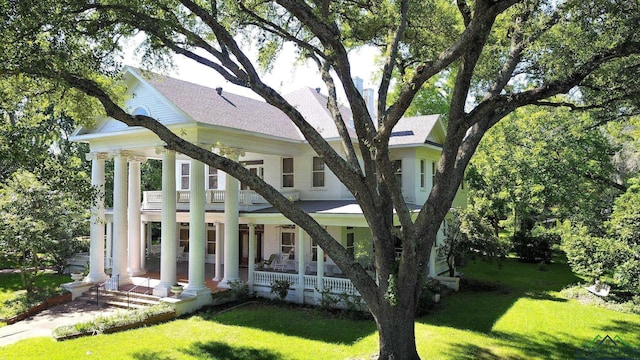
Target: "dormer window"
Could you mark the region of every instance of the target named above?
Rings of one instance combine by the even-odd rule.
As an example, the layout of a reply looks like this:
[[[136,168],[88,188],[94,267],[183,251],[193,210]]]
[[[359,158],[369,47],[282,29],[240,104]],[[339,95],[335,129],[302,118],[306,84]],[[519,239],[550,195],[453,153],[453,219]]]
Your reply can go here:
[[[132,115],[137,115],[150,116],[150,114],[148,110],[144,107],[140,106],[138,107],[137,107],[132,111]]]

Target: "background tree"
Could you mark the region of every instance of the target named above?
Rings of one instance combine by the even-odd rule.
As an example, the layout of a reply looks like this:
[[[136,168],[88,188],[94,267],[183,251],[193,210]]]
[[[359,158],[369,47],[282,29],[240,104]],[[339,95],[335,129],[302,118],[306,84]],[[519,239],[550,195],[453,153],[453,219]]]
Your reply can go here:
[[[469,257],[473,258],[481,256],[490,261],[504,257],[509,249],[508,245],[501,242],[499,237],[495,235],[491,226],[487,219],[478,211],[472,207],[462,209],[452,209],[445,222],[444,233],[444,244],[438,250],[446,259],[450,276],[455,276],[455,266],[463,265]]]
[[[630,109],[637,98],[640,43],[639,35],[640,13],[637,2],[617,0],[565,1],[526,0],[428,1],[260,1],[138,0],[132,1],[29,0],[1,4],[0,74],[4,77],[24,76],[42,82],[43,88],[73,88],[98,100],[108,115],[130,126],[144,126],[158,135],[169,148],[222,170],[252,187],[290,220],[304,229],[330,256],[355,285],[376,320],[380,338],[379,359],[418,359],[415,345],[414,322],[423,273],[440,226],[451,205],[472,155],[486,132],[516,109],[529,105],[610,107]],[[165,64],[171,54],[179,54],[219,72],[228,82],[246,87],[289,116],[311,146],[359,203],[370,228],[375,254],[376,278],[372,278],[344,247],[308,215],[295,206],[277,191],[238,163],[187,142],[150,117],[129,115],[122,107],[114,81],[122,39],[138,34],[144,38],[142,46],[149,64]],[[388,146],[391,133],[425,83],[438,74],[456,70],[450,97],[446,136],[431,193],[418,213],[410,211],[396,182]],[[329,92],[328,108],[341,135],[342,150],[334,150],[291,104],[261,79],[260,69],[269,69],[284,43],[294,44],[300,56],[316,64]],[[378,89],[377,117],[373,119],[351,78],[350,49],[363,45],[377,46],[383,58]],[[337,107],[336,86],[342,86],[351,111],[357,140],[351,138]],[[240,41],[243,36],[258,45],[257,57],[242,49]],[[389,99],[394,72],[402,79],[397,98]],[[402,254],[397,262],[394,245],[397,237],[402,243]],[[565,98],[555,96],[573,91],[576,96]]]
[[[64,251],[73,244],[78,231],[86,226],[86,216],[82,216],[86,211],[84,207],[76,202],[69,194],[52,189],[38,181],[35,175],[25,170],[17,170],[5,184],[0,185],[0,248],[7,258],[18,266],[23,284],[29,295],[36,291],[34,282],[37,275],[43,268],[44,263],[48,258],[59,261],[61,257],[59,253]]]

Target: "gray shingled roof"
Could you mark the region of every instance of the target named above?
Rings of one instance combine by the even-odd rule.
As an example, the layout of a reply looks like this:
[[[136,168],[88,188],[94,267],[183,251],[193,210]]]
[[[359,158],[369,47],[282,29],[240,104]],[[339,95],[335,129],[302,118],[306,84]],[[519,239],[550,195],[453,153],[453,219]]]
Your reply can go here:
[[[139,74],[144,74],[147,81],[168,100],[197,122],[247,131],[294,140],[305,140],[301,133],[286,115],[280,110],[264,102],[223,91],[219,95],[216,89],[191,83],[155,73],[145,72],[131,68]],[[327,97],[309,87],[305,87],[283,96],[284,98],[296,107],[309,123],[327,139],[339,137],[337,130],[327,107]],[[401,119],[394,129],[389,145],[424,144],[437,122],[439,115],[427,115]],[[352,115],[347,107],[341,105],[340,110],[345,122],[350,123]],[[351,128],[352,137],[357,137]]]
[[[265,102],[230,93],[223,90],[219,95],[215,89],[157,74],[144,72],[146,80],[160,93],[194,120],[201,123],[237,129],[295,140],[303,140],[301,133],[283,112]]]

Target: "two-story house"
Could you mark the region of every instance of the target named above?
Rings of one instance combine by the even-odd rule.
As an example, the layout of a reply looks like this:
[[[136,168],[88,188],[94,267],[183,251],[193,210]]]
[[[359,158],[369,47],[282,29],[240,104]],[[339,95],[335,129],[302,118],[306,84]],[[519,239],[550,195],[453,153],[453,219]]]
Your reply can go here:
[[[319,290],[355,292],[350,282],[307,234],[272,207],[257,193],[221,171],[164,148],[163,143],[156,135],[144,128],[131,128],[112,118],[103,118],[91,127],[81,127],[73,134],[73,140],[89,143],[92,163],[92,184],[98,188],[105,188],[105,159],[113,159],[114,167],[113,209],[104,209],[104,198],[97,201],[92,209],[90,269],[86,282],[100,282],[107,279],[106,267],[124,283],[145,272],[147,255],[159,254],[159,282],[153,290],[157,296],[167,296],[176,279],[178,261],[188,262],[188,283],[183,294],[205,304],[211,297],[205,280],[211,278],[221,287],[245,277],[251,289],[268,296],[272,280],[288,280],[293,290],[289,299],[299,302],[316,302]],[[316,155],[298,130],[281,111],[261,101],[155,74],[147,74],[133,68],[124,68],[124,80],[131,95],[126,104],[131,113],[150,115],[187,140],[236,159],[276,188],[316,219],[364,265],[372,268],[370,235],[362,212],[352,196]],[[439,158],[446,131],[438,115],[403,118],[394,129],[390,146],[405,197],[417,209],[426,199],[431,189],[435,165]],[[330,143],[339,148],[338,133],[326,107],[327,99],[318,89],[304,88],[285,96]],[[142,193],[140,187],[140,164],[149,159],[162,159],[162,189]],[[151,245],[148,226],[152,223],[161,223],[161,245]],[[447,269],[433,250],[428,275],[437,275]],[[461,190],[455,205],[462,205],[466,198]],[[344,119],[351,118],[349,110],[342,108]],[[206,268],[213,268],[213,274],[207,273]],[[265,259],[273,260],[267,265],[263,264]]]

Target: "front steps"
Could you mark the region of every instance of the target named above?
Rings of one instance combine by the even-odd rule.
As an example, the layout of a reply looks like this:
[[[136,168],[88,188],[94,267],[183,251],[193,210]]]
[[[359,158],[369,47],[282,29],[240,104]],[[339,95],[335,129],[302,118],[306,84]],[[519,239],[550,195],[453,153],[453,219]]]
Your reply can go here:
[[[160,298],[149,294],[143,294],[131,292],[128,296],[126,291],[112,291],[101,289],[99,291],[99,298],[95,287],[91,287],[89,291],[84,292],[81,296],[77,297],[76,300],[83,301],[101,306],[106,306],[117,307],[127,309],[137,309],[153,305],[160,303]]]

